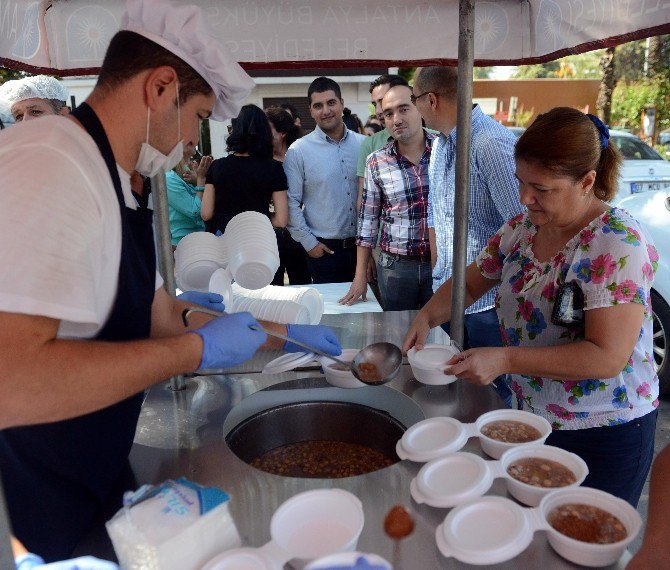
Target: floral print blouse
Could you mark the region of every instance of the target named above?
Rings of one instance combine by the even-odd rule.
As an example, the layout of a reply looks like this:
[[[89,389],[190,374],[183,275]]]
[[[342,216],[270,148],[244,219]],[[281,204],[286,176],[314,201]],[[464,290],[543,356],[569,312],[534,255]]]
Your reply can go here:
[[[511,374],[511,387],[517,398],[518,407],[545,417],[557,429],[580,429],[621,424],[650,413],[658,404],[658,382],[652,354],[652,324],[650,290],[659,257],[652,243],[644,234],[639,223],[623,210],[614,207],[593,220],[574,237],[548,262],[538,262],[532,251],[533,240],[537,230],[525,213],[510,220],[491,238],[475,262],[484,276],[502,282],[496,298],[496,308],[504,346],[555,346],[583,339],[583,329],[577,325],[566,327],[552,324],[551,315],[559,285],[576,281],[583,294],[585,311],[630,302],[644,304],[645,314],[638,340],[625,368],[615,377],[610,378],[562,381],[516,374]]]

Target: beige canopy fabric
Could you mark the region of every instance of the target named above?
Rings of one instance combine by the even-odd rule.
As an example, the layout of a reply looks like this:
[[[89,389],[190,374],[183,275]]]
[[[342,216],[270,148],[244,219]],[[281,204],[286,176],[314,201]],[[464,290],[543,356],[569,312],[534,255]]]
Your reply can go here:
[[[226,39],[234,57],[248,69],[312,67],[336,67],[414,65],[433,63],[455,63],[457,59],[459,0],[403,0],[399,2],[384,0],[281,0],[190,0],[206,9],[210,23]],[[476,0],[474,25],[475,65],[511,65],[549,61],[567,55],[670,32],[670,2],[658,0]],[[0,64],[11,68],[71,75],[95,73],[100,64],[110,38],[118,30],[124,0],[3,0],[0,4]]]

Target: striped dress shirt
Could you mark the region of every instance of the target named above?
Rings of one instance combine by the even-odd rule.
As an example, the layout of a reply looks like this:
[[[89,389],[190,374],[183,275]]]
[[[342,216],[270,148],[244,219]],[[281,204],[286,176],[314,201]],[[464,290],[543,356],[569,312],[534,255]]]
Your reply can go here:
[[[519,200],[518,183],[515,176],[514,149],[516,138],[511,131],[484,114],[476,104],[472,112],[472,131],[470,165],[470,196],[468,222],[467,263],[472,263],[488,241],[505,222],[525,210]],[[446,136],[442,133],[434,143],[429,166],[430,187],[428,213],[428,225],[435,230],[437,252],[437,262],[433,272],[433,289],[437,290],[453,273],[453,264],[456,127]],[[467,309],[466,314],[479,312],[493,308],[496,289],[495,287]]]
[[[414,256],[430,256],[428,235],[427,214],[429,187],[428,167],[434,135],[426,133],[425,149],[417,166],[398,152],[396,140],[392,140],[379,150],[370,154],[366,162],[364,191],[358,218],[358,234],[357,245],[371,248],[375,247],[381,222],[381,249],[387,253]]]

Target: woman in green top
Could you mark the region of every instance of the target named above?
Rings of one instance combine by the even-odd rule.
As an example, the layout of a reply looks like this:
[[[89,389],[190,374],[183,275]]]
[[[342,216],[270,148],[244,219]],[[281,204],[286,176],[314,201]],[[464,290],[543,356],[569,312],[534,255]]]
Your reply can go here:
[[[171,240],[172,245],[176,246],[182,238],[192,232],[205,231],[205,225],[200,215],[201,201],[204,189],[205,178],[212,161],[212,156],[204,156],[198,165],[194,160],[189,167],[187,160],[181,161],[174,169],[166,174]]]

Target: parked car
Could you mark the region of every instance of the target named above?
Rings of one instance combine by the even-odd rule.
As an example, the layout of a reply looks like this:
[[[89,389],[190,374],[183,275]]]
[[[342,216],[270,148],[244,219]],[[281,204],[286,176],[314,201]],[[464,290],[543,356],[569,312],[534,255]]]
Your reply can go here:
[[[660,255],[659,262],[651,294],[653,315],[654,357],[660,382],[661,395],[670,395],[670,356],[667,351],[670,343],[670,163],[662,158],[657,152],[635,136],[625,132],[612,130],[610,140],[622,153],[624,160],[617,194],[612,203],[628,211],[646,227]]]

